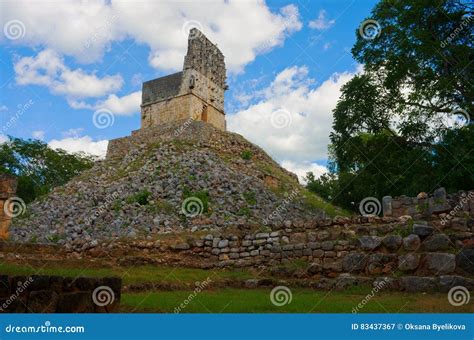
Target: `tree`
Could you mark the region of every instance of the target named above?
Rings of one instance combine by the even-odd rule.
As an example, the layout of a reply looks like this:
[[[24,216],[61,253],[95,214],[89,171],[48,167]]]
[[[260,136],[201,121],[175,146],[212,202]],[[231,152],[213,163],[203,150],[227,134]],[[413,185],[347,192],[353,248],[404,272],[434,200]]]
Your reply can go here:
[[[376,196],[406,194],[415,195],[420,191],[430,191],[443,184],[448,190],[473,189],[474,183],[471,173],[474,154],[472,149],[466,149],[468,142],[473,140],[474,130],[469,126],[474,110],[474,89],[471,81],[474,70],[474,52],[472,36],[474,26],[473,5],[453,0],[382,0],[374,8],[369,21],[364,21],[356,32],[357,40],[352,49],[353,57],[364,66],[364,71],[356,76],[343,86],[341,96],[333,113],[334,119],[330,150],[331,171],[336,179],[331,185],[332,196],[336,203],[347,206],[368,196]],[[367,37],[359,34],[370,26],[378,33]],[[465,124],[453,127],[452,120],[457,117]],[[464,166],[459,161],[471,164],[471,168]],[[457,150],[465,150],[464,158]]]
[[[38,140],[26,140],[10,137],[8,141],[0,145],[0,173],[7,173],[12,174],[18,177],[18,182],[17,195],[27,203],[44,194],[48,193],[52,188],[64,184],[72,178],[84,170],[91,168],[96,158],[82,153],[70,154],[63,150],[53,150],[46,144]]]

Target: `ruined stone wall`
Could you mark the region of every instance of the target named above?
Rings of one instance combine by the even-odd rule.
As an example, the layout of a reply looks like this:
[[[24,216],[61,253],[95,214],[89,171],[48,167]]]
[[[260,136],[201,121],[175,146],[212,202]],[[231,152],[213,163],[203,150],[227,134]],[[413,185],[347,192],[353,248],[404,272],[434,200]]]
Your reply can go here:
[[[13,204],[15,203],[10,200],[15,196],[17,186],[17,181],[16,177],[5,174],[1,174],[0,177],[0,239],[6,240],[8,237],[8,231],[11,221],[13,214]]]
[[[184,71],[191,69],[199,72],[222,89],[226,89],[226,71],[225,67],[224,56],[217,46],[210,41],[202,32],[194,28],[190,32],[188,43],[188,48],[184,63]]]
[[[111,277],[103,278],[94,278],[80,277],[75,279],[65,277],[36,275],[28,276],[16,276],[0,275],[0,312],[5,313],[96,313],[112,312],[117,309],[120,302],[122,282],[120,278]]]
[[[226,130],[225,116],[223,112],[217,109],[201,98],[192,94],[188,94],[173,98],[164,101],[158,102],[142,107],[141,124],[141,128],[147,128],[190,118],[197,120],[206,121],[221,130]]]
[[[141,127],[146,128],[164,124],[179,120],[184,120],[191,117],[192,97],[191,95],[185,95],[155,103],[142,107],[142,118]]]
[[[345,283],[376,282],[384,278],[393,288],[408,291],[435,291],[444,290],[454,285],[462,284],[470,289],[474,289],[474,221],[470,219],[456,218],[443,226],[439,220],[431,222],[371,217],[361,217],[353,219],[343,218],[330,219],[311,224],[294,224],[289,221],[279,230],[249,233],[242,235],[208,235],[187,244],[176,244],[174,250],[204,257],[208,267],[270,267],[274,273],[288,276],[313,278],[316,284],[334,284],[342,279]],[[308,264],[298,270],[294,264],[303,262]]]
[[[402,196],[393,198],[389,196],[382,197],[383,216],[395,217],[399,217],[404,215],[408,215],[417,218],[432,217],[433,214],[442,219],[450,219],[455,216],[460,215],[474,216],[474,191],[460,192],[448,195],[444,188],[439,188],[430,195],[421,192],[417,197]]]

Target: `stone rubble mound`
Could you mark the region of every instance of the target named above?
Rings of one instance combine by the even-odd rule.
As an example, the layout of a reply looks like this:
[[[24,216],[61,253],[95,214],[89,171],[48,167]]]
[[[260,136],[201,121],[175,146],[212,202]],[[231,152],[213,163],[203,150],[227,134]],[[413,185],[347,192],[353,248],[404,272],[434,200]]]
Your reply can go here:
[[[154,234],[229,228],[271,227],[289,220],[301,218],[325,218],[325,212],[309,204],[305,199],[308,194],[299,183],[295,175],[282,168],[261,149],[237,134],[221,131],[203,121],[178,122],[134,132],[132,136],[119,139],[109,146],[107,159],[99,161],[90,169],[85,171],[65,185],[29,205],[25,214],[14,220],[10,232],[12,241],[23,242],[52,243],[86,249],[95,246],[101,240],[129,238],[151,239]]]

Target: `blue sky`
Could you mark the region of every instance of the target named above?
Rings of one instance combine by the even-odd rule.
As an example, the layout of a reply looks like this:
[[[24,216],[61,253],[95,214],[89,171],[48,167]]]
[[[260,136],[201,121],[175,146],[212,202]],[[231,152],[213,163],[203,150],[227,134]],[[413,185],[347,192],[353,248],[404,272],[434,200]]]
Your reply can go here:
[[[363,0],[311,1],[276,1],[258,2],[246,1],[164,2],[90,1],[5,1],[1,3],[1,24],[3,28],[0,56],[0,141],[7,135],[25,138],[39,138],[55,147],[61,147],[69,151],[85,150],[102,156],[108,140],[127,135],[140,126],[139,99],[142,82],[174,72],[182,67],[187,37],[182,33],[191,26],[199,28],[223,50],[228,68],[228,89],[225,104],[229,129],[238,132],[262,147],[284,166],[302,175],[309,170],[321,173],[325,170],[328,137],[331,124],[331,111],[337,101],[340,87],[361,68],[349,55],[360,23],[367,19],[376,1]],[[94,125],[93,114],[101,107],[113,112],[113,124],[101,129]],[[280,110],[289,115],[290,121],[282,128],[269,124],[270,114]]]

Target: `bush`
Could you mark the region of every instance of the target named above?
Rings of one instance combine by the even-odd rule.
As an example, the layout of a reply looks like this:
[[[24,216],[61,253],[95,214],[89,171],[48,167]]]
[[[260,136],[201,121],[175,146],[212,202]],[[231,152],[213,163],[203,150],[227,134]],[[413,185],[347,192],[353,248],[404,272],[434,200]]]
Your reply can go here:
[[[134,203],[138,203],[140,205],[147,205],[149,201],[149,197],[151,196],[151,192],[150,192],[147,190],[143,190],[127,198],[126,202],[130,204]]]
[[[242,151],[240,155],[242,159],[246,160],[250,160],[252,158],[253,154],[250,150],[245,150],[243,151]]]

